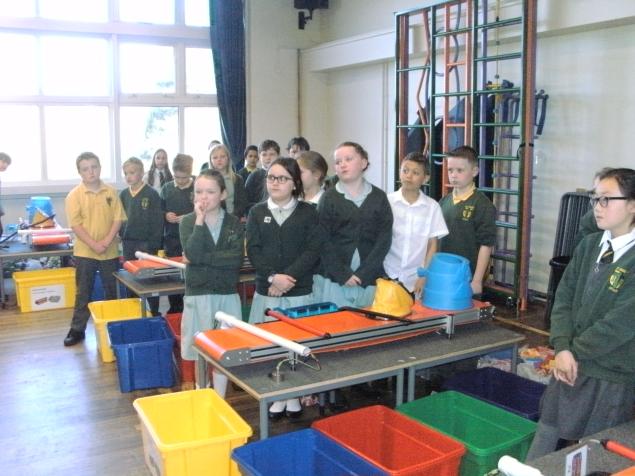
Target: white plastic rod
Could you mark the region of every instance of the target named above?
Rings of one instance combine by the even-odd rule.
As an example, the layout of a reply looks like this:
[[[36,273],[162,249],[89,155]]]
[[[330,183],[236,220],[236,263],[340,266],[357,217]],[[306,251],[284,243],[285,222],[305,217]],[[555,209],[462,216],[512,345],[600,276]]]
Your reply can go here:
[[[18,236],[28,235],[32,235],[36,234],[39,235],[60,234],[73,233],[73,230],[69,228],[57,228],[33,228],[21,230],[18,230]]]
[[[152,261],[169,266],[181,269],[186,269],[186,264],[163,258],[140,251],[136,251],[135,256],[139,259],[151,260]]]
[[[268,341],[305,357],[311,354],[311,349],[308,347],[264,330],[256,326],[246,323],[241,320],[219,310],[215,315],[215,319],[224,324],[230,327],[236,327],[240,329],[262,338]]]

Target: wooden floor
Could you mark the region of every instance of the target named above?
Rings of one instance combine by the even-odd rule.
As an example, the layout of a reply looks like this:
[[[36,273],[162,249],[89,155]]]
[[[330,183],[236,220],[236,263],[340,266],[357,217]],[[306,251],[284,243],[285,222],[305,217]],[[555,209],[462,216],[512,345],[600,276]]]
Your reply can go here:
[[[0,312],[0,475],[150,475],[145,466],[139,422],[131,403],[138,397],[179,390],[179,388],[120,393],[115,363],[103,363],[98,355],[92,324],[88,328],[85,343],[66,349],[62,342],[69,327],[71,309],[22,314],[14,305]],[[230,390],[228,401],[258,434],[258,409],[256,401],[242,392]],[[306,409],[301,419],[291,422],[285,419],[270,426],[272,435],[307,427],[319,415],[316,406]],[[346,394],[353,408],[376,402],[394,405],[394,396],[389,387],[378,385],[379,397],[354,393]],[[535,304],[518,320],[509,309],[499,305],[497,313],[525,326],[542,326],[543,305]],[[532,345],[546,343],[546,337],[515,326],[510,328],[527,334]]]

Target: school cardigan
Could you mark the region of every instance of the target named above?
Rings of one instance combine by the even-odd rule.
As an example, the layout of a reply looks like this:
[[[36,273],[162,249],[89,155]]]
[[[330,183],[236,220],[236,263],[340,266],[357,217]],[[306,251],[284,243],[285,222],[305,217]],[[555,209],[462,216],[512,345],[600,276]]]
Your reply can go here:
[[[185,295],[190,296],[214,294],[236,294],[240,268],[243,260],[244,242],[244,227],[238,218],[225,212],[217,244],[215,244],[207,225],[195,225],[196,216],[194,212],[183,217],[179,228],[182,247],[185,255],[189,261],[186,268],[185,275],[186,290]]]
[[[361,279],[361,286],[375,285],[376,279],[385,275],[383,262],[391,246],[393,217],[390,205],[385,193],[373,185],[372,189],[359,208],[335,188],[328,189],[324,193],[318,206],[320,223],[326,235],[321,262],[321,275],[343,286],[353,274]],[[356,248],[358,250],[361,264],[357,270],[351,270],[350,265]]]
[[[496,242],[496,210],[493,204],[482,192],[475,190],[473,194],[467,199],[454,205],[451,192],[444,196],[439,202],[449,233],[439,241],[439,251],[456,254],[464,257],[469,260],[472,274],[475,272],[480,246],[494,246]]]
[[[302,296],[312,293],[313,277],[314,271],[319,259],[323,240],[323,234],[318,224],[318,215],[314,206],[304,202],[298,202],[295,209],[282,225],[278,225],[268,207],[267,202],[261,202],[253,207],[250,212],[247,223],[247,253],[252,264],[256,270],[256,290],[259,295],[267,296],[270,284],[267,279],[274,274],[284,274],[289,275],[296,279],[296,285],[283,296]]]
[[[158,250],[161,246],[163,234],[163,229],[164,219],[161,204],[161,200],[159,194],[151,186],[144,184],[137,194],[132,196],[129,187],[120,192],[120,198],[127,217],[127,221],[123,223],[120,233],[123,240],[147,241],[149,249]]]
[[[618,383],[635,383],[635,247],[631,247],[626,253],[613,263],[601,267],[597,279],[588,279],[590,273],[595,273],[596,261],[600,250],[599,246],[603,233],[590,234],[576,247],[571,261],[566,268],[556,293],[555,301],[551,316],[551,332],[550,341],[556,353],[565,350],[571,351],[579,364],[579,374]]]
[[[172,212],[179,216],[193,212],[193,206],[194,184],[193,180],[189,186],[183,189],[176,186],[174,180],[165,184],[161,190],[162,208],[164,213]],[[179,238],[179,223],[170,223],[166,219],[164,229],[164,236],[168,237]]]

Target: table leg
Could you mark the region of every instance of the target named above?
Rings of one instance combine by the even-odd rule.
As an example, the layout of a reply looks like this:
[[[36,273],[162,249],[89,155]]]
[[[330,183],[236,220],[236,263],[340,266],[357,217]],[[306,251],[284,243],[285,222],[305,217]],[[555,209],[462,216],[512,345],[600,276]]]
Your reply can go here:
[[[0,304],[1,308],[5,308],[6,307],[5,298],[5,289],[4,274],[4,270],[3,266],[4,262],[1,258],[0,261],[0,274],[1,272],[0,281]]]
[[[404,377],[404,369],[403,369],[397,374],[396,383],[397,387],[396,392],[396,404],[397,406],[402,404],[403,403],[403,399]]]
[[[414,367],[410,367],[407,369],[408,373],[407,394],[407,401],[409,402],[414,400],[415,389],[415,385],[416,371]]]
[[[269,429],[268,428],[268,402],[262,398],[259,402],[259,408],[260,430],[260,439],[263,440],[268,438]]]
[[[519,345],[515,344],[512,348],[511,368],[511,372],[515,374],[517,373],[518,350],[518,346]]]
[[[209,374],[207,362],[203,357],[199,354],[196,361],[195,368],[195,378],[197,386],[200,389],[208,387],[209,383]]]

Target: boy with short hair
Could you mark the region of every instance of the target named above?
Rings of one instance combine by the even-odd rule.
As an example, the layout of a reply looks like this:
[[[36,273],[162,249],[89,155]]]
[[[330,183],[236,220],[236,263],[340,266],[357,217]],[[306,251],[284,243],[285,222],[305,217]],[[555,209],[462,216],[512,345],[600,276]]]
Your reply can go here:
[[[122,164],[125,179],[129,187],[120,192],[120,198],[128,220],[122,226],[120,232],[123,248],[123,256],[125,260],[136,260],[135,252],[140,251],[155,255],[161,247],[163,235],[163,215],[160,196],[154,189],[143,181],[144,169],[143,162],[135,157],[131,157]],[[148,302],[150,310],[154,316],[159,315],[159,297],[149,297]]]
[[[289,140],[287,148],[288,153],[289,157],[296,159],[301,152],[310,150],[310,146],[306,138],[302,137],[303,136],[294,137]]]
[[[449,234],[439,203],[423,194],[421,187],[429,180],[429,168],[427,159],[421,152],[410,152],[402,161],[399,174],[401,185],[400,189],[387,195],[393,214],[392,240],[391,247],[384,261],[384,269],[390,278],[397,279],[404,284],[407,289],[419,297],[423,288],[424,278],[417,277],[417,268],[427,266],[438,247],[438,240]]]
[[[68,224],[75,234],[73,253],[76,271],[76,300],[70,329],[64,341],[64,346],[72,346],[84,340],[86,327],[89,317],[88,305],[93,291],[95,276],[99,270],[104,289],[105,299],[116,299],[116,281],[113,275],[119,267],[119,256],[116,238],[122,223],[126,218],[119,196],[114,188],[102,182],[100,178],[101,167],[99,159],[93,152],[84,152],[75,160],[82,182],[70,191],[65,200],[65,206]]]
[[[266,175],[271,164],[279,157],[280,151],[280,147],[276,141],[267,139],[263,141],[258,147],[258,151],[261,167],[250,174],[245,185],[248,203],[248,211],[254,205],[268,198],[267,190],[265,184]]]
[[[172,163],[172,168],[174,180],[165,184],[161,191],[162,209],[165,217],[164,236],[164,249],[168,257],[181,256],[183,251],[180,240],[179,227],[182,217],[193,211],[194,181],[192,176],[193,158],[185,154],[177,154]],[[183,309],[183,295],[170,295],[168,298],[170,305],[168,313],[180,313]]]
[[[0,172],[4,172],[8,168],[11,163],[11,158],[8,154],[4,152],[0,152]],[[4,210],[1,204],[0,205],[0,218],[5,215],[4,214]],[[3,227],[1,221],[0,222],[0,237],[3,233]]]
[[[460,255],[469,260],[472,273],[471,285],[473,293],[478,296],[482,293],[484,280],[488,270],[491,254],[496,241],[496,210],[493,204],[486,195],[476,189],[474,179],[478,174],[478,154],[471,146],[460,146],[447,154],[448,178],[453,190],[439,201],[450,234],[440,241],[440,251]]]

